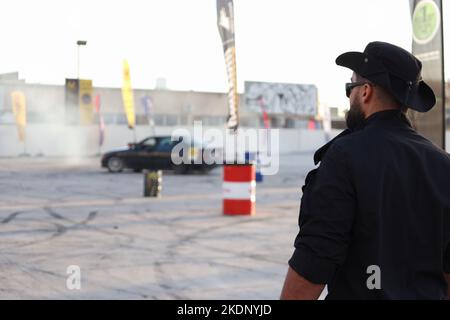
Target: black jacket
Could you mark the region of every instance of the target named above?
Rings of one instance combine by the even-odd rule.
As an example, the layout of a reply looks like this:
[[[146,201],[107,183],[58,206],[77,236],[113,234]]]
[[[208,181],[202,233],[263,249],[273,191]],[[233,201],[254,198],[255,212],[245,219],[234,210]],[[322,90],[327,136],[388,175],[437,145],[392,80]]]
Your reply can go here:
[[[300,230],[295,242],[295,251],[288,263],[297,273],[313,283],[328,284],[328,299],[445,299],[447,292],[447,285],[443,272],[450,273],[450,159],[449,155],[418,134],[400,111],[390,110],[376,113],[370,116],[362,127],[354,131],[346,130],[337,137],[316,152],[314,159],[316,163],[320,161],[320,166],[309,173],[306,179],[300,209],[299,222]],[[379,267],[380,289],[369,288],[367,281],[375,272],[373,266]]]

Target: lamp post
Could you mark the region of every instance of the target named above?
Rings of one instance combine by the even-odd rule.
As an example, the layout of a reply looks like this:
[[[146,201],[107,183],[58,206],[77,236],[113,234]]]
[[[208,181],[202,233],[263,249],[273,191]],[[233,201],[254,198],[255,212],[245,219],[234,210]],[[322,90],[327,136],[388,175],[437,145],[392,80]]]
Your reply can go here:
[[[80,46],[86,46],[87,42],[87,41],[82,40],[78,40],[77,43],[77,79],[81,78],[80,77]]]

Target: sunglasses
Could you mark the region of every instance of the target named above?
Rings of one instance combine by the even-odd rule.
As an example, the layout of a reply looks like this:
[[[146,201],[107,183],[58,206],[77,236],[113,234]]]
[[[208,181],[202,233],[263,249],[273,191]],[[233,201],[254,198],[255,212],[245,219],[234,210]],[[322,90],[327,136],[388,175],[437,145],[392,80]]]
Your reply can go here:
[[[350,82],[352,83],[347,83],[345,84],[346,96],[349,98],[351,92],[353,88],[367,84],[369,85],[373,85],[372,83],[366,82]]]

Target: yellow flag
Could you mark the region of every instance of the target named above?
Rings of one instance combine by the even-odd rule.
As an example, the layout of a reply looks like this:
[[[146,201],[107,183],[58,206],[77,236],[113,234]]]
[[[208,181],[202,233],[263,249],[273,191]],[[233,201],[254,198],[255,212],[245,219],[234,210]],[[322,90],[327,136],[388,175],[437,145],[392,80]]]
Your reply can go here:
[[[92,80],[79,80],[79,94],[80,120],[81,125],[89,125],[93,123],[93,119],[94,115],[93,110],[93,93]]]
[[[128,62],[124,59],[123,68],[123,80],[122,95],[124,108],[128,123],[128,126],[131,130],[135,125],[135,118],[134,101],[133,92],[131,84],[130,71]]]
[[[26,114],[26,99],[24,93],[19,91],[15,91],[11,93],[11,97],[12,101],[13,111],[15,118],[16,124],[18,128],[19,140],[23,142],[25,141]]]

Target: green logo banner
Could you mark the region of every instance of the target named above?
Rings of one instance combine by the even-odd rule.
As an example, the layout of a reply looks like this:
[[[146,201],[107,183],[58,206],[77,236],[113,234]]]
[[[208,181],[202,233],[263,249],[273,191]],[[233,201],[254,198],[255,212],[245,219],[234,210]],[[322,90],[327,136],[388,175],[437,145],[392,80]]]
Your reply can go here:
[[[416,130],[421,134],[433,142],[440,147],[445,148],[445,92],[443,46],[442,19],[442,0],[410,0],[411,17],[413,34],[412,45],[412,52],[422,63],[422,79],[430,85],[436,96],[437,103],[428,113],[421,113],[410,110],[409,115]]]

